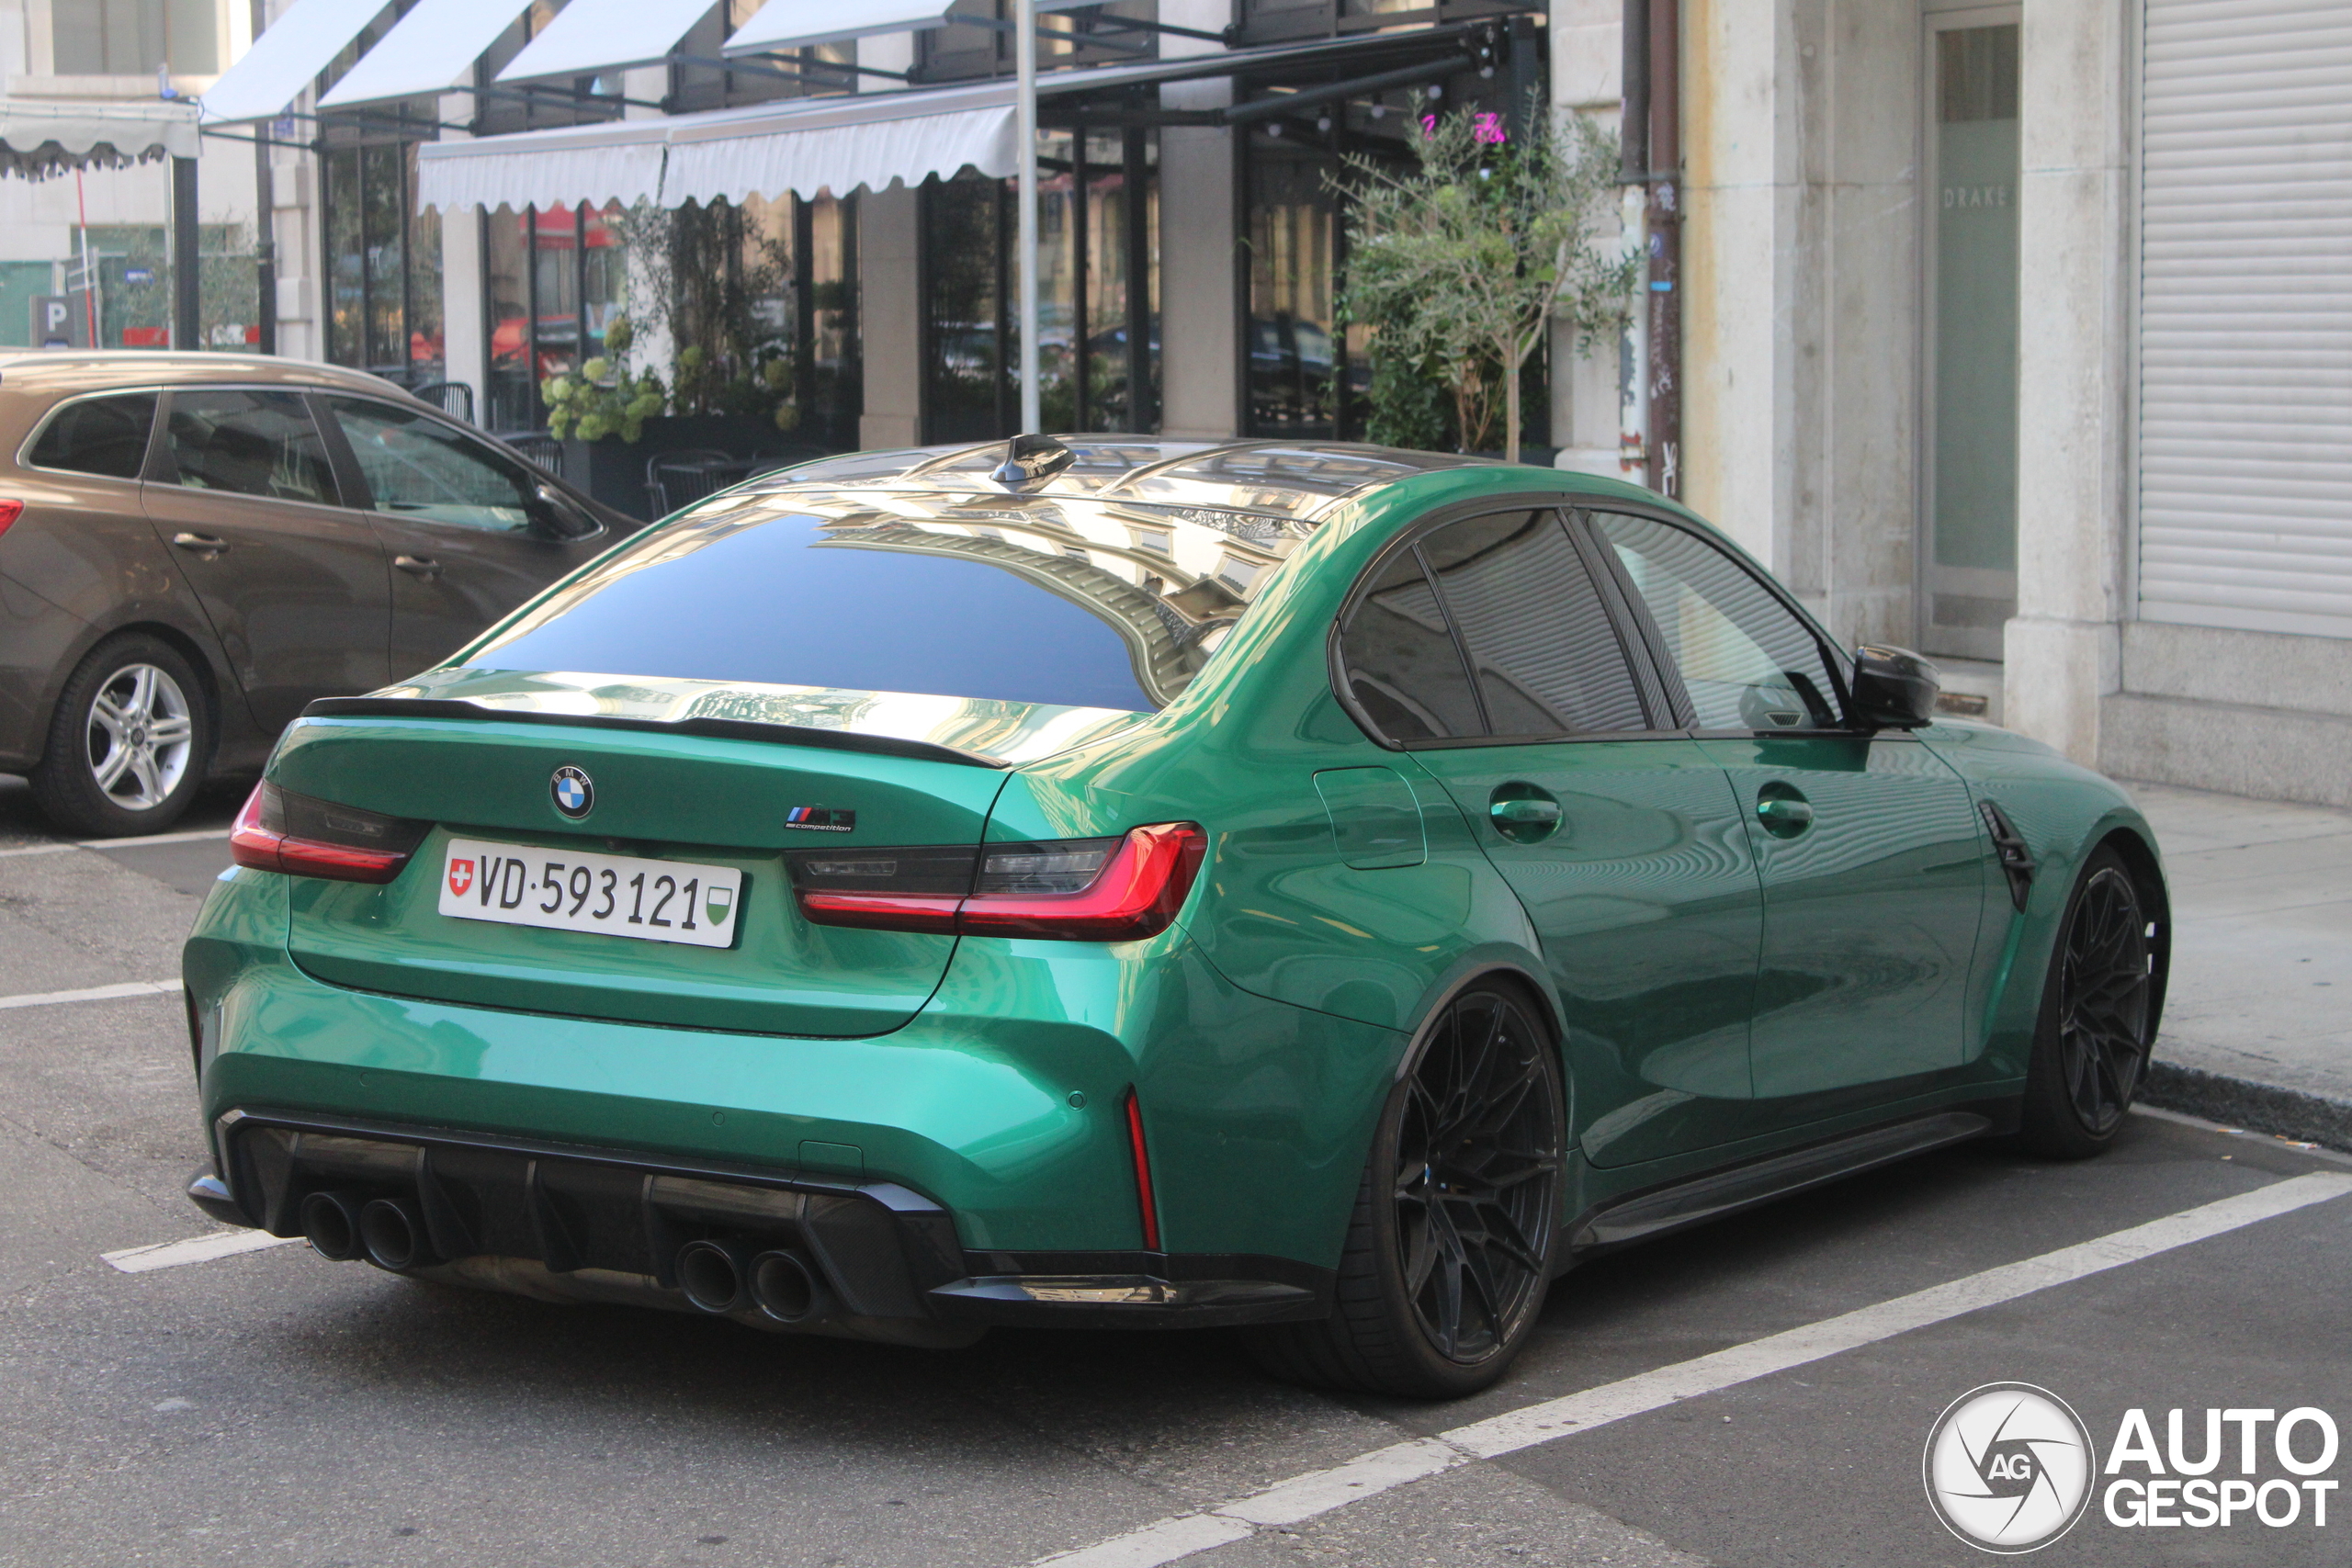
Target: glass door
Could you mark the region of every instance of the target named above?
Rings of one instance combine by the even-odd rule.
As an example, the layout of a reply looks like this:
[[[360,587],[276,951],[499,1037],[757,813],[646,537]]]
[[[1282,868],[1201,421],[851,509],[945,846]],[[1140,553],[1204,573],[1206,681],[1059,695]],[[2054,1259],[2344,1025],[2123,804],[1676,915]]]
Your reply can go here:
[[[1928,192],[1926,244],[1928,304],[1921,643],[1928,653],[1998,660],[2005,622],[2015,614],[2017,544],[2017,376],[2019,267],[2018,211],[2019,28],[2015,8],[1957,12],[1929,18],[1927,43]]]

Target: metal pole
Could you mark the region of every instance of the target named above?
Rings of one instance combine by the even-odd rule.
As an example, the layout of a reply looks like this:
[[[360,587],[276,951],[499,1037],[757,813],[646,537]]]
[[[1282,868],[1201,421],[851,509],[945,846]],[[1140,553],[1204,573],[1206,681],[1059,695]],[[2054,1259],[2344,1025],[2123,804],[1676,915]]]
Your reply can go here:
[[[1648,486],[1668,498],[1679,498],[1682,491],[1681,456],[1680,162],[1679,0],[1653,0],[1649,27],[1650,63],[1650,180],[1645,220],[1648,255],[1648,336],[1646,344],[1648,389]]]
[[[275,244],[273,170],[271,159],[271,121],[255,124],[255,240],[257,332],[255,351],[267,356],[277,354],[277,322],[276,314],[277,263]],[[257,39],[268,26],[266,0],[251,0],[252,34]]]
[[[200,251],[198,215],[198,159],[175,157],[171,159],[173,291],[172,347],[183,352],[200,348]]]
[[[1037,253],[1039,244],[1038,174],[1036,156],[1037,115],[1035,0],[1013,0],[1016,8],[1017,131],[1019,149],[1017,249],[1020,426],[1022,433],[1040,433],[1042,423],[1039,374]]]

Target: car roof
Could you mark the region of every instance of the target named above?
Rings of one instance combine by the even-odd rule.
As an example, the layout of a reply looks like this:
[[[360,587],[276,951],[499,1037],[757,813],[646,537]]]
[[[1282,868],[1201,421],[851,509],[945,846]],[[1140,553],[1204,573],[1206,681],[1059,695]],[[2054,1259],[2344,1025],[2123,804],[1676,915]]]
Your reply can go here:
[[[54,350],[0,351],[0,391],[57,397],[124,386],[149,386],[231,381],[324,388],[376,394],[407,394],[394,384],[367,373],[317,362],[252,354]]]
[[[1066,435],[1054,438],[1070,450],[1074,460],[1049,478],[1008,486],[989,478],[1007,457],[1005,441],[862,452],[812,461],[752,481],[756,490],[820,487],[829,490],[992,493],[1057,499],[1085,498],[1159,509],[1198,508],[1222,515],[1237,513],[1311,525],[1350,498],[1422,473],[1477,467],[1502,468],[1495,459],[1332,442],[1264,440],[1179,440],[1122,435]]]

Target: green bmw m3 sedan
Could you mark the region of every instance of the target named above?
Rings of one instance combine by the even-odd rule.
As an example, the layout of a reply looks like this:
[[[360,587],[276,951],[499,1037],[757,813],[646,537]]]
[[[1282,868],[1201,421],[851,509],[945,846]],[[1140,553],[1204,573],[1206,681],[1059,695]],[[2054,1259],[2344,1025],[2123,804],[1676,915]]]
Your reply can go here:
[[[1925,1150],[1994,1134],[2057,1158],[2095,1155],[2116,1138],[2156,1033],[2170,926],[2154,836],[2120,788],[2025,738],[1936,716],[1933,667],[1896,649],[1841,649],[1773,579],[1698,519],[1650,492],[1582,475],[1353,446],[1031,438],[828,459],[720,493],[618,545],[413,681],[311,705],[279,742],[185,953],[190,1026],[212,1165],[189,1189],[209,1213],[396,1272],[553,1299],[642,1303],[777,1329],[953,1348],[998,1325],[1236,1328],[1278,1376],[1392,1394],[1445,1398],[1491,1383],[1529,1335],[1549,1288],[1582,1258]]]

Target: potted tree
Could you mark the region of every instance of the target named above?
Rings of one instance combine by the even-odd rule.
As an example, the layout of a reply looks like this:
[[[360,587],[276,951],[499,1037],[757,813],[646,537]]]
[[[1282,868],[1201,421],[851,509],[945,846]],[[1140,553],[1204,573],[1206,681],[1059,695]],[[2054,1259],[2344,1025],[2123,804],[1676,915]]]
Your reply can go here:
[[[1347,318],[1374,328],[1372,401],[1375,439],[1443,432],[1449,421],[1459,450],[1484,450],[1500,413],[1502,455],[1517,462],[1521,449],[1525,378],[1555,318],[1574,325],[1578,354],[1624,330],[1639,264],[1612,236],[1619,161],[1616,141],[1580,115],[1552,116],[1539,101],[1515,134],[1498,116],[1462,110],[1440,117],[1414,109],[1420,130],[1405,167],[1351,156],[1350,266],[1341,303]]]

